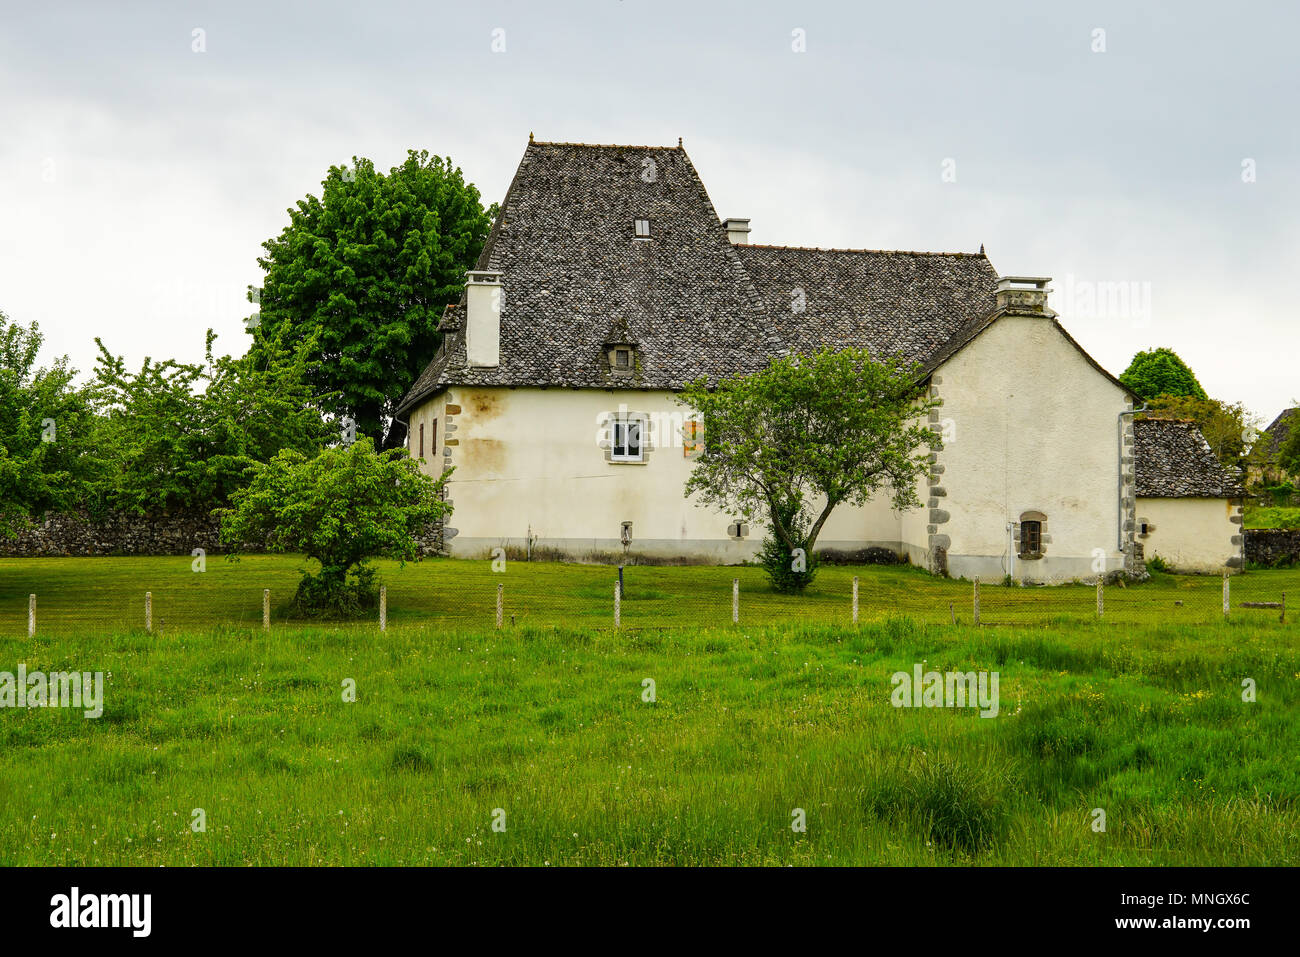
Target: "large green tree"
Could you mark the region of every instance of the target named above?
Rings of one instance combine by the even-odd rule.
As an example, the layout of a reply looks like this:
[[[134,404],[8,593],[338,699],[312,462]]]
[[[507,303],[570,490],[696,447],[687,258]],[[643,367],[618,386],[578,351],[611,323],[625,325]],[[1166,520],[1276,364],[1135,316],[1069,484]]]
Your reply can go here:
[[[288,211],[291,220],[279,236],[263,244],[267,254],[258,261],[265,272],[254,348],[268,337],[290,343],[315,338],[312,378],[318,392],[335,397],[323,411],[336,417],[352,417],[358,430],[390,449],[403,441],[404,429],[391,418],[395,407],[436,351],[439,335],[435,329],[445,306],[460,298],[465,272],[474,265],[488,234],[496,208],[484,210],[477,190],[448,159],[411,150],[404,163],[383,174],[366,158],[354,158],[352,168],[332,167],[323,182],[321,197],[309,195]]]
[[[86,451],[93,418],[86,391],[73,385],[75,370],[69,369],[67,357],[58,358],[50,368],[36,365],[43,338],[36,323],[22,327],[0,312],[0,535],[10,535],[32,517],[50,509],[63,509],[78,504],[91,463]]]
[[[918,508],[917,479],[928,471],[930,450],[941,448],[940,436],[928,426],[928,414],[939,402],[926,398],[915,384],[915,369],[891,358],[876,361],[865,349],[823,350],[812,355],[796,355],[775,359],[760,373],[723,379],[714,386],[702,379],[690,384],[679,396],[703,431],[704,450],[686,482],[685,494],[698,493],[702,502],[749,521],[760,520],[771,529],[762,557],[776,589],[796,592],[807,586],[815,570],[812,552],[824,524],[835,509],[844,504],[862,506],[878,492],[885,492],[896,509]]]
[[[306,568],[294,599],[295,610],[306,616],[351,617],[373,606],[376,592],[374,571],[367,563],[371,557],[382,556],[405,561],[416,557],[414,537],[451,510],[441,494],[450,469],[435,483],[403,449],[376,452],[369,437],[363,436],[350,445],[333,447],[311,458],[287,449],[259,468],[251,484],[233,494],[230,508],[222,511],[223,537],[235,552],[243,542],[263,542],[272,551],[301,552],[320,566],[316,573]]]
[[[1136,353],[1129,366],[1119,377],[1120,381],[1143,399],[1150,400],[1162,395],[1191,397],[1205,401],[1208,396],[1190,368],[1172,349],[1162,347]]]

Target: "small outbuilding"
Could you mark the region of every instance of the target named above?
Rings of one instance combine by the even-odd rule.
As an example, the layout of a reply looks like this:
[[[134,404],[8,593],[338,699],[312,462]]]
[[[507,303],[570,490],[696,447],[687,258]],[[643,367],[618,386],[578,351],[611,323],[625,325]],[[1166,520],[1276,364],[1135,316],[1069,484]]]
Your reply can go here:
[[[1177,572],[1218,573],[1242,568],[1242,521],[1243,491],[1239,482],[1224,469],[1213,453],[1198,426],[1193,421],[1155,418],[1134,421],[1134,454],[1136,497],[1135,539],[1145,559],[1160,558]]]

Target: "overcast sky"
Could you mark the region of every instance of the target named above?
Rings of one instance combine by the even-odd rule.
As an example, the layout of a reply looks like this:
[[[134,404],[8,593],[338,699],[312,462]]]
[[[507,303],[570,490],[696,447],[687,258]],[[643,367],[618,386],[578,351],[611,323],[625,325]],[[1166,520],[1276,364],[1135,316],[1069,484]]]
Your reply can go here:
[[[750,216],[754,243],[987,252],[1000,274],[1053,276],[1053,303],[1071,333],[1108,369],[1119,374],[1136,350],[1167,344],[1181,354],[1215,397],[1242,401],[1266,423],[1300,395],[1295,277],[1300,270],[1300,60],[1294,46],[1300,18],[1295,4],[1014,3],[600,2],[141,2],[24,4],[6,0],[0,35],[0,309],[19,322],[39,321],[47,337],[46,358],[66,353],[84,373],[93,366],[95,335],[135,365],[145,356],[200,359],[205,328],[216,328],[223,351],[244,351],[245,286],[260,283],[259,246],[287,223],[286,207],[318,187],[328,167],[361,154],[386,170],[414,147],[450,156],[490,202],[501,199],[532,130],[539,140],[671,145],[681,136],[721,216]]]

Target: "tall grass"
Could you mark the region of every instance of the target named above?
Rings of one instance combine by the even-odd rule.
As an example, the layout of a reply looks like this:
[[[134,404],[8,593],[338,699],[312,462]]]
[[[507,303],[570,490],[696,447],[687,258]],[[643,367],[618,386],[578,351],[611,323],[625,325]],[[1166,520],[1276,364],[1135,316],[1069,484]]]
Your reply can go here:
[[[1291,628],[1257,628],[1248,623],[1120,629],[1097,624],[980,629],[891,618],[853,628],[824,625],[647,629],[630,633],[579,626],[482,629],[398,624],[389,628],[215,629],[0,637],[0,668],[104,670],[105,715],[93,721],[61,709],[0,710],[0,862],[8,864],[964,864],[1299,864],[1300,651]],[[890,675],[919,663],[931,670],[998,670],[1000,714],[986,720],[970,709],[892,707]],[[346,679],[356,681],[356,703],[342,700]],[[206,814],[206,831],[190,828],[196,807]],[[1105,810],[1106,831],[1093,830],[1094,809]],[[1257,688],[1254,703],[1241,700],[1246,678]],[[806,815],[807,831],[792,830],[796,809]]]

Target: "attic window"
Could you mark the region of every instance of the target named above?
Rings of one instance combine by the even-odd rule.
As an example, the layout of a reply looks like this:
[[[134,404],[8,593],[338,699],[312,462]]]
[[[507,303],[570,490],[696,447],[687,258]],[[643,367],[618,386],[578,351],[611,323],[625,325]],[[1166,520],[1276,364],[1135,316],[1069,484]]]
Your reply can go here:
[[[635,221],[635,239],[651,239],[650,221],[648,218],[637,218]]]
[[[624,376],[632,376],[636,370],[636,362],[635,345],[628,343],[611,343],[606,345],[606,358],[610,369],[615,375]]]

